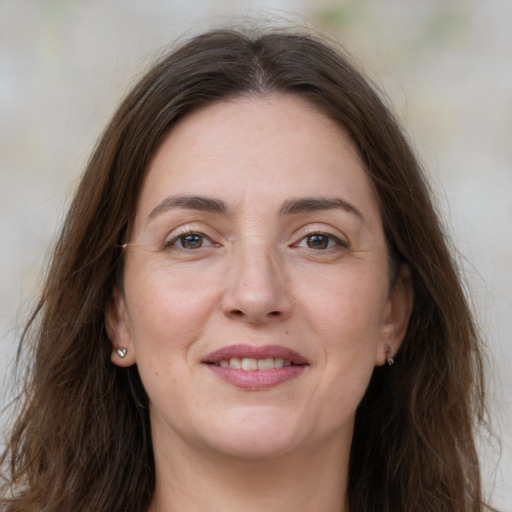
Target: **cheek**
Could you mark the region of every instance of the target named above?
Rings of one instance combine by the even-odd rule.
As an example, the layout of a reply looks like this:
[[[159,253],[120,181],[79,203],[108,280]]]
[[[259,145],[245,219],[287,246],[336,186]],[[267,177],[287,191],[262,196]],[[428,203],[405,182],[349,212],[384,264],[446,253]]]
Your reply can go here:
[[[320,339],[330,340],[337,349],[352,347],[355,351],[376,343],[379,336],[383,320],[383,312],[387,297],[387,281],[381,277],[381,273],[369,269],[365,272],[357,272],[352,268],[347,268],[332,273],[331,277],[315,280],[322,285],[313,287],[310,282],[302,282],[302,292],[297,295],[302,297],[303,309],[308,314],[310,323],[314,325]]]
[[[354,411],[363,396],[374,369],[383,323],[383,312],[387,297],[387,280],[380,277],[381,273],[369,271],[365,273],[351,271],[339,272],[328,280],[323,281],[324,287],[316,288],[306,295],[303,308],[308,322],[312,327],[321,353],[319,363],[322,370],[324,388],[328,395],[328,401],[340,411]]]
[[[194,364],[199,357],[196,343],[203,335],[216,303],[216,295],[219,286],[214,286],[214,278],[202,275],[200,280],[196,276],[175,272],[162,268],[132,275],[132,280],[127,280],[125,284],[126,295],[131,298],[129,305],[131,333],[134,345],[135,359],[142,382],[152,406],[159,410],[166,410],[171,402],[176,412],[195,398],[183,384],[191,381]]]
[[[325,425],[328,431],[334,433],[341,427],[352,425],[356,411],[365,393],[375,367],[381,325],[379,301],[375,301],[375,297],[357,288],[346,286],[342,289],[334,287],[330,292],[331,301],[326,300],[324,295],[315,300],[311,312],[314,317],[314,328],[319,340],[324,340],[321,344],[322,353],[319,362],[322,377],[318,387],[323,393],[320,401],[328,406],[318,407],[316,417],[319,424]]]
[[[131,333],[134,341],[138,364],[149,359],[154,359],[157,355],[161,363],[163,358],[167,358],[166,363],[171,364],[176,360],[175,355],[179,352],[187,354],[188,348],[201,334],[216,304],[220,286],[215,283],[215,276],[201,274],[200,280],[197,274],[172,271],[164,267],[137,274],[126,283],[126,295],[131,298],[129,305]]]

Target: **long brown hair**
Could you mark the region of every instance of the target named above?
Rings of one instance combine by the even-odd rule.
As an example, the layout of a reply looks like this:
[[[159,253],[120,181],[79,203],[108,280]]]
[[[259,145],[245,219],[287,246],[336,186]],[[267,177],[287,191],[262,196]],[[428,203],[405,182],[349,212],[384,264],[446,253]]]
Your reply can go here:
[[[223,29],[206,33],[180,46],[153,67],[126,97],[101,137],[84,174],[57,243],[42,296],[21,340],[33,353],[18,415],[3,455],[5,497],[0,499],[1,511],[66,511],[125,512],[146,510],[153,494],[155,479],[146,396],[135,368],[121,369],[110,363],[111,344],[105,332],[104,309],[122,272],[121,244],[133,218],[135,206],[151,157],[174,124],[194,109],[232,96],[273,92],[302,96],[344,127],[359,151],[378,198],[391,257],[396,267],[407,263],[411,273],[415,300],[408,332],[392,367],[377,367],[357,414],[350,462],[349,501],[352,512],[483,511],[474,427],[484,418],[483,372],[477,331],[422,172],[400,128],[377,92],[340,51],[307,34],[282,32],[249,35]]]

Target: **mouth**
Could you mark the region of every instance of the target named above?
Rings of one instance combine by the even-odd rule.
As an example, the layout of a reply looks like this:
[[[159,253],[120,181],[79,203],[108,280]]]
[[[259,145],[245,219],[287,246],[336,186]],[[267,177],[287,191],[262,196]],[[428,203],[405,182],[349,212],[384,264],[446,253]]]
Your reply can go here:
[[[222,367],[228,367],[236,369],[240,369],[246,371],[265,371],[294,365],[289,359],[277,358],[271,358],[258,359],[246,357],[244,358],[234,357],[227,360],[222,360],[218,363],[212,363],[217,366]]]
[[[267,389],[299,377],[309,366],[308,361],[300,354],[287,348],[276,345],[270,345],[258,347],[247,345],[231,345],[220,349],[210,354],[202,361],[215,375],[231,385],[245,390],[254,391]]]

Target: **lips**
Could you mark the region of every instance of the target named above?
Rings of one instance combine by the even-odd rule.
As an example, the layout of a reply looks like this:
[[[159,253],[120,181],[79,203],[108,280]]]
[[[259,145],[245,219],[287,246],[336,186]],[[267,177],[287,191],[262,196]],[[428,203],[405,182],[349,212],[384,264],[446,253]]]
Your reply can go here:
[[[302,374],[309,365],[307,360],[300,354],[290,349],[276,345],[256,346],[246,345],[231,345],[220,349],[208,355],[202,362],[218,377],[232,385],[241,389],[254,391],[267,389],[296,378]]]

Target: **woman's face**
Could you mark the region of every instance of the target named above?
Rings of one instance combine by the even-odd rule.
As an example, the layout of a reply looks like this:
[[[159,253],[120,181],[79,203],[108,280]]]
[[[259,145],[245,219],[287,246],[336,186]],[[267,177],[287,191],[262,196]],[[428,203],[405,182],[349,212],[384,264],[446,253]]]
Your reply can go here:
[[[127,356],[121,359],[113,349],[112,361],[121,366],[136,364],[149,398],[154,448],[167,444],[169,449],[180,445],[249,458],[274,456],[309,447],[350,445],[355,412],[369,382],[374,366],[384,364],[387,344],[396,352],[404,333],[410,307],[410,291],[402,279],[390,291],[387,252],[380,214],[374,193],[355,148],[341,129],[332,121],[299,98],[271,95],[222,101],[195,112],[178,123],[161,146],[151,164],[138,201],[134,225],[125,254],[124,291],[114,291],[114,298],[107,310],[107,330],[115,348],[127,347]]]

